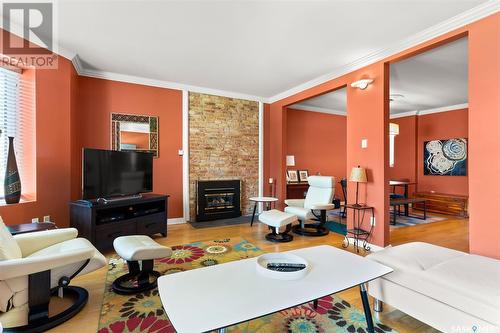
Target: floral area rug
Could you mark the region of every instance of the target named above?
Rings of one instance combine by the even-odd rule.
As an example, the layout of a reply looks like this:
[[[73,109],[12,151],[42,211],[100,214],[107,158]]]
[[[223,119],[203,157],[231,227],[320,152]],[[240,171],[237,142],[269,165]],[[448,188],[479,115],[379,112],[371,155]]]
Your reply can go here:
[[[348,303],[335,295],[320,298],[318,307],[314,309],[312,303],[306,304],[285,310],[247,322],[227,328],[228,333],[248,333],[252,332],[271,333],[279,332],[300,333],[344,332],[357,333],[364,333],[366,324],[363,312]],[[114,293],[111,288],[112,282],[118,277],[127,272],[126,262],[116,256],[110,259],[98,329],[98,333],[130,333],[134,332],[161,333],[174,333],[175,329],[170,323],[161,303],[157,289],[134,295],[119,295]],[[204,242],[200,242],[172,247],[173,253],[172,257],[155,260],[155,269],[163,274],[171,274],[184,271],[252,257],[264,254],[262,250],[242,238],[233,238]],[[376,333],[396,332],[390,328],[376,321],[375,328]],[[192,308],[197,308],[195,303]]]

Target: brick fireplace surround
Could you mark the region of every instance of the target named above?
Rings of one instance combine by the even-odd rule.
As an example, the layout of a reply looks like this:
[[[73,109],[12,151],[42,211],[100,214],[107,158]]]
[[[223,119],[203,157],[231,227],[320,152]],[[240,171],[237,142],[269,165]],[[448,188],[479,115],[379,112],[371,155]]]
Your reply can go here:
[[[190,195],[190,221],[195,221],[196,211],[196,193],[195,186],[196,180],[210,180],[241,179],[241,206],[243,215],[251,214],[252,207],[248,201],[249,197],[258,195],[259,157],[259,107],[258,102],[197,93],[189,93],[189,163]]]

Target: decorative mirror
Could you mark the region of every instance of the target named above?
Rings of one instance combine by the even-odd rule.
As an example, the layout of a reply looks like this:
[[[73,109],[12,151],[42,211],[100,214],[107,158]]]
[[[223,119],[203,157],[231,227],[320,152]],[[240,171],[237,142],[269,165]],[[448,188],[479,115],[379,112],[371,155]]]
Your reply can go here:
[[[135,115],[127,114],[111,113],[111,146],[113,150],[126,151],[137,151],[150,152],[154,154],[154,157],[158,157],[158,117],[156,116]]]

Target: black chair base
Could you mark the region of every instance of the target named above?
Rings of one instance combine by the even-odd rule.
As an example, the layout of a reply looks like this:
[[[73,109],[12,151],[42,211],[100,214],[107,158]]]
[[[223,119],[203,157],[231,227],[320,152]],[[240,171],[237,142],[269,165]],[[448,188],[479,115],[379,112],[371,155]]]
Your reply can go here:
[[[270,233],[265,236],[266,240],[270,241],[271,242],[277,242],[281,243],[290,242],[293,240],[293,236],[289,234],[284,234],[286,233],[280,234]]]
[[[276,232],[276,228],[274,227],[269,226],[269,228],[273,231],[265,236],[266,240],[270,241],[271,242],[277,242],[282,243],[289,242],[293,240],[293,236],[288,233],[291,231],[291,224],[287,224],[285,231],[282,233],[278,233]]]
[[[319,237],[328,235],[330,231],[327,228],[320,224],[304,224],[303,228],[299,223],[299,225],[295,225],[292,229],[292,231],[296,234],[304,236],[313,237]]]
[[[68,308],[62,312],[51,317],[40,316],[38,319],[30,320],[28,324],[23,326],[4,328],[3,332],[8,333],[34,333],[43,332],[53,328],[65,322],[78,314],[87,303],[89,294],[84,288],[73,286],[68,286],[63,288],[64,294],[70,296],[74,299],[74,303]],[[30,315],[37,310],[30,307]],[[57,288],[52,294],[57,294]]]
[[[293,232],[299,235],[310,237],[318,237],[325,236],[329,234],[330,230],[324,226],[327,221],[326,210],[320,210],[320,214],[319,216],[311,209],[312,214],[316,217],[312,220],[316,220],[319,223],[313,223],[305,224],[302,222],[298,225],[296,225],[292,228]]]
[[[142,260],[142,269],[139,268],[139,261],[127,261],[130,272],[117,278],[112,284],[112,288],[115,293],[124,295],[144,292],[156,288],[157,284],[157,278],[161,276],[161,273],[153,270],[154,260]],[[151,277],[155,278],[153,282],[149,281]],[[127,282],[133,286],[129,286],[125,285]]]

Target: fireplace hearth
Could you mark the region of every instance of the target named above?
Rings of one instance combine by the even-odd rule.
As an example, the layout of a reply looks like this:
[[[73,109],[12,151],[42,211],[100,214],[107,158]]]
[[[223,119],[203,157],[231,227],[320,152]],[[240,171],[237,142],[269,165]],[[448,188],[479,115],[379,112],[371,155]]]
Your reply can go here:
[[[196,222],[210,221],[220,219],[232,218],[241,216],[241,208],[240,204],[241,198],[241,180],[204,180],[196,182]]]

